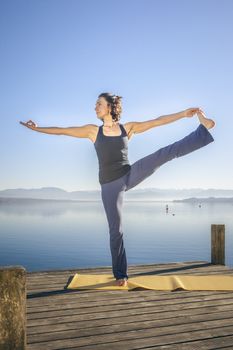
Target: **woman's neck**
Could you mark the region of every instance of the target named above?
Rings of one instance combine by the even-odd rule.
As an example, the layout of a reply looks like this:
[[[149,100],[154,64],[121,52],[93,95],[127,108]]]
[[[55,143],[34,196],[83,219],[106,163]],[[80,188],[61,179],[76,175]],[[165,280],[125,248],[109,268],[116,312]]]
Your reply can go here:
[[[112,128],[116,126],[118,123],[119,122],[112,122],[114,121],[110,122],[104,122],[103,120],[103,126],[108,128]]]

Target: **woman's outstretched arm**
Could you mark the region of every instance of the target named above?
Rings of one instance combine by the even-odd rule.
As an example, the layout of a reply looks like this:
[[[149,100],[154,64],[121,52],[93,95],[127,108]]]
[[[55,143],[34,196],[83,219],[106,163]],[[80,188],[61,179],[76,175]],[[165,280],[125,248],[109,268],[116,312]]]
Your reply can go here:
[[[190,108],[183,111],[177,113],[166,115],[164,115],[154,119],[142,122],[131,122],[124,124],[130,129],[132,134],[135,134],[144,132],[154,127],[156,127],[164,125],[175,121],[185,117],[191,117],[195,115],[200,109],[198,108]]]
[[[31,120],[30,120],[25,123],[21,121],[19,123],[35,131],[50,134],[71,136],[81,138],[91,138],[90,136],[92,135],[93,131],[96,127],[96,125],[92,124],[88,124],[83,126],[77,127],[69,127],[65,128],[61,127],[39,127]]]

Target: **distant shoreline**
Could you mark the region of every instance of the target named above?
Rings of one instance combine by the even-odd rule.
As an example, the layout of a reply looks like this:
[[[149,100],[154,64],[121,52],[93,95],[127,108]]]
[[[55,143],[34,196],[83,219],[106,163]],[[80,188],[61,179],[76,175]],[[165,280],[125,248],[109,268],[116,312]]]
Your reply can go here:
[[[127,202],[139,202],[144,203],[148,202],[175,203],[180,203],[212,202],[232,202],[233,196],[233,190],[211,189],[203,189],[199,188],[193,189],[161,189],[157,188],[143,189],[133,189],[125,192],[124,201]],[[69,192],[57,187],[45,187],[41,188],[27,189],[22,188],[14,189],[7,189],[0,192],[0,200],[2,204],[5,197],[4,203],[13,203],[12,200],[16,203],[23,200],[26,205],[31,199],[31,203],[45,203],[49,201],[51,203],[92,203],[102,201],[101,194],[101,190],[95,190],[85,191],[81,190]]]
[[[125,202],[147,202],[145,203],[152,202],[174,203],[199,203],[197,204],[206,203],[232,203],[233,205],[233,197],[211,197],[201,198],[191,197],[193,198],[179,199],[173,199],[167,200],[163,199],[157,200],[144,200],[146,199],[140,200],[141,199],[135,200],[130,200],[124,199]],[[91,203],[101,202],[101,200],[91,200],[87,199],[87,200],[80,199],[80,200],[76,199],[72,200],[73,199],[46,199],[36,198],[4,197],[0,197],[0,204],[13,203],[30,203],[28,202],[33,203],[51,202],[56,203],[60,202],[71,203],[88,203],[93,202]]]

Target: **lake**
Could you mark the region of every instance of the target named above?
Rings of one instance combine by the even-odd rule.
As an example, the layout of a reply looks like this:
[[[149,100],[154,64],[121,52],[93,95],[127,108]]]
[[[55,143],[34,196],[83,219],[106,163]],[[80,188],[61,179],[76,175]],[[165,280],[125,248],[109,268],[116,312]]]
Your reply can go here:
[[[19,200],[15,202],[10,200],[6,203],[0,203],[0,265],[4,266],[11,265],[22,265],[29,271],[35,271],[105,266],[111,266],[111,261],[108,226],[102,202],[56,201]],[[201,208],[195,203],[159,202],[138,202],[125,201],[123,207],[123,228],[124,240],[128,264],[143,264],[177,262],[199,260],[210,261],[211,229],[211,224],[225,224],[226,234],[226,265],[233,267],[233,205],[229,203],[202,203]],[[166,203],[170,207],[166,214]]]

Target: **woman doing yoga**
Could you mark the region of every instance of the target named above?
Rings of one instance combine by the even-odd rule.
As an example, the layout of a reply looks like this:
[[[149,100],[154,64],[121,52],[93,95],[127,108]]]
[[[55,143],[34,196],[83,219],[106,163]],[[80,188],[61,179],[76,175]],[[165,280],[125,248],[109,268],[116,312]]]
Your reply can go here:
[[[102,125],[88,124],[77,127],[39,127],[31,120],[25,123],[20,121],[21,124],[33,130],[48,134],[65,135],[80,138],[86,138],[93,142],[97,155],[99,164],[99,181],[101,189],[101,196],[109,228],[110,246],[112,261],[112,271],[116,280],[116,284],[120,286],[126,286],[128,278],[127,269],[127,261],[123,238],[122,219],[122,209],[124,193],[137,185],[154,173],[161,165],[177,157],[180,157],[190,153],[214,141],[214,139],[208,130],[214,127],[215,123],[212,119],[208,119],[200,108],[190,108],[177,113],[162,116],[147,121],[120,123],[122,109],[121,96],[117,96],[110,93],[103,93],[98,96],[95,107],[97,118],[101,120]],[[169,145],[155,151],[130,165],[128,158],[128,142],[132,136],[146,131],[152,128],[173,122],[179,119],[193,117],[196,113],[200,123],[196,129],[185,137]]]

